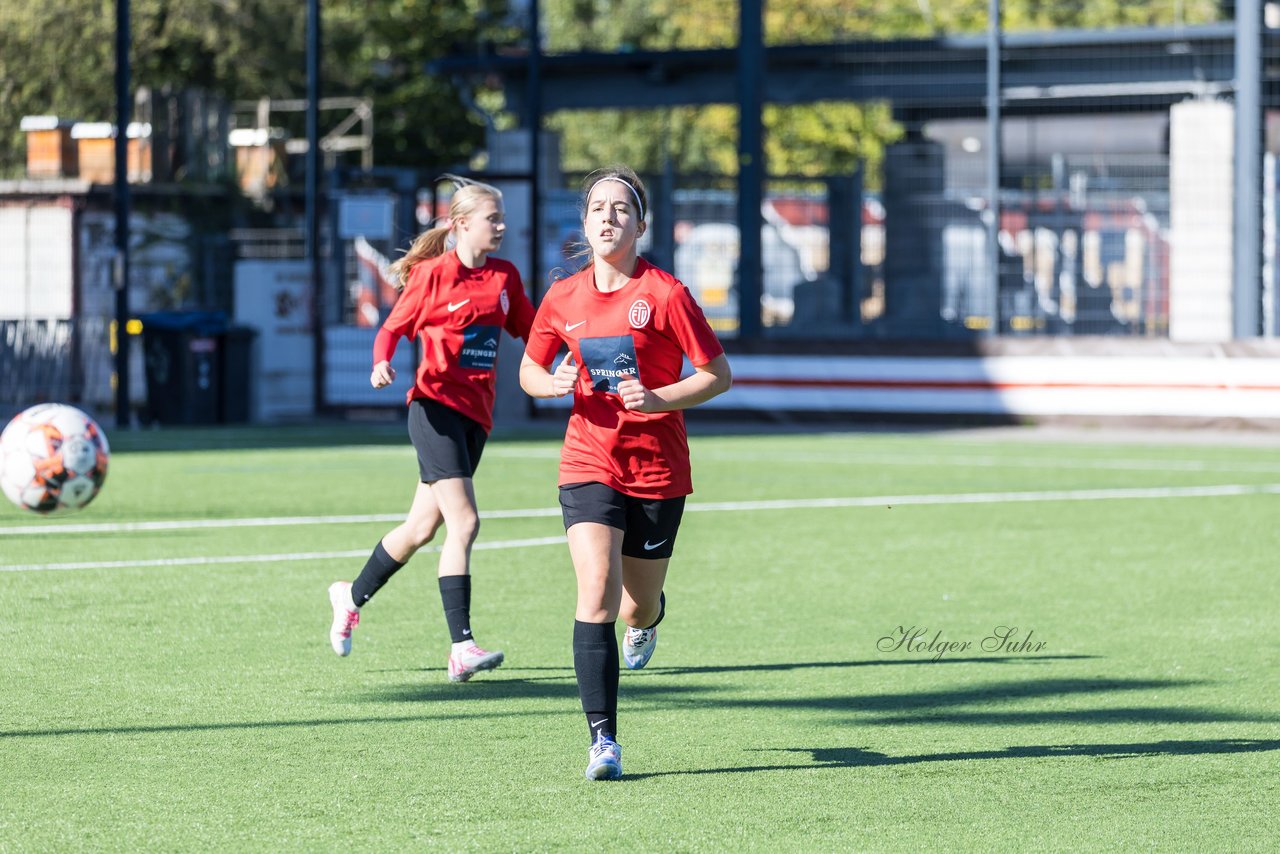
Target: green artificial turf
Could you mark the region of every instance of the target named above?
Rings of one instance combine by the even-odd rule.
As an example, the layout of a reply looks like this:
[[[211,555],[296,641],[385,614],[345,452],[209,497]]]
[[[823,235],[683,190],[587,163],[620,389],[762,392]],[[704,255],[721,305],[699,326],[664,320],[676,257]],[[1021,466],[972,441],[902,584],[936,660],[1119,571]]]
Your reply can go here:
[[[495,436],[476,480],[484,520],[474,561],[473,626],[482,645],[506,651],[506,664],[461,686],[445,681],[448,643],[430,553],[422,553],[365,609],[350,659],[329,649],[327,584],[356,576],[366,554],[406,508],[416,480],[413,454],[399,431],[323,427],[115,434],[105,491],[82,513],[48,520],[0,507],[0,850],[309,850],[645,851],[1044,850],[1270,850],[1280,835],[1280,701],[1279,449],[1215,444],[1111,445],[1097,437],[1048,442],[1013,430],[996,439],[940,432],[720,435],[706,425],[693,431],[695,482],[666,589],[669,611],[650,667],[621,675],[620,730],[625,778],[616,784],[584,781],[587,736],[571,668],[574,578],[563,543],[503,548],[504,543],[562,536],[555,500],[557,441]],[[68,526],[176,522],[160,530],[73,530]],[[267,518],[293,522],[215,527],[210,522]]]

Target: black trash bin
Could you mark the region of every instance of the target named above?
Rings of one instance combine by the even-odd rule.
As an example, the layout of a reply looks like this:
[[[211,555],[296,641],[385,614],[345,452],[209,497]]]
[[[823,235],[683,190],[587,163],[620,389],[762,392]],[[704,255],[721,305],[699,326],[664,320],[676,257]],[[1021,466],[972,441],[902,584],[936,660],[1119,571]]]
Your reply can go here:
[[[233,326],[226,329],[221,338],[221,394],[219,420],[224,423],[248,423],[252,418],[252,353],[257,331],[251,327]]]
[[[223,337],[227,328],[226,315],[220,312],[158,312],[141,315],[147,387],[146,421],[153,423],[186,425],[217,423],[221,418],[222,398]]]

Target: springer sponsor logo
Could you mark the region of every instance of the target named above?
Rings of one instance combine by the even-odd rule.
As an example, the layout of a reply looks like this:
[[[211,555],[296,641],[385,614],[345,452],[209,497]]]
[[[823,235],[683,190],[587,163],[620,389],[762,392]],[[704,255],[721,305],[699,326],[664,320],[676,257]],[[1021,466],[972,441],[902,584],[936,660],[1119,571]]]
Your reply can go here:
[[[593,389],[597,392],[618,394],[618,385],[622,378],[633,376],[638,377],[638,365],[633,337],[629,335],[579,339],[579,347],[583,363],[587,370]]]
[[[497,326],[487,325],[471,325],[463,331],[463,345],[459,355],[459,366],[466,368],[493,370],[497,358],[499,333]]]

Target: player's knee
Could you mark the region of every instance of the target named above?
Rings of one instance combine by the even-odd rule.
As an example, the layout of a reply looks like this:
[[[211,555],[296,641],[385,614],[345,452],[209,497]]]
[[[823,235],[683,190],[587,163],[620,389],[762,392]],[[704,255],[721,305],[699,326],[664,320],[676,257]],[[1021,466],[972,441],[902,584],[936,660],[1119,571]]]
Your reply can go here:
[[[477,514],[473,512],[464,512],[449,520],[446,524],[449,535],[454,536],[468,543],[474,542],[479,533],[480,525],[480,520]]]
[[[415,550],[431,542],[440,526],[440,520],[424,520],[408,524],[406,532],[412,545]]]
[[[607,610],[616,615],[618,610],[618,600],[620,596],[620,589],[616,583],[612,583],[608,571],[603,571],[599,573],[584,573],[580,575],[578,586],[578,601],[580,608]]]
[[[657,621],[660,610],[659,604],[655,602],[650,605],[642,605],[634,603],[621,606],[618,617],[629,626],[643,628],[650,626]]]

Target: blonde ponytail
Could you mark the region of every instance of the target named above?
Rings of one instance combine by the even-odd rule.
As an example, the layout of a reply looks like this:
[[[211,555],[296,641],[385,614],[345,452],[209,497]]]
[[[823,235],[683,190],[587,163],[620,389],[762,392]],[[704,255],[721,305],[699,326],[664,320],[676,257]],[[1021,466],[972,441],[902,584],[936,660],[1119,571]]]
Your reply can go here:
[[[450,201],[449,217],[445,224],[433,227],[418,236],[405,254],[388,267],[398,281],[397,288],[402,289],[406,285],[412,268],[418,263],[444,254],[449,248],[449,240],[453,222],[470,214],[482,198],[491,198],[500,202],[503,194],[496,187],[452,174],[447,173],[441,177],[453,183],[456,189]]]
[[[433,227],[419,235],[404,255],[388,267],[396,279],[396,289],[403,289],[407,283],[412,267],[420,262],[444,254],[447,250],[447,243],[451,225]]]

